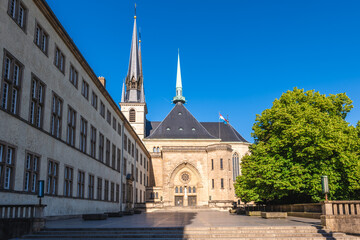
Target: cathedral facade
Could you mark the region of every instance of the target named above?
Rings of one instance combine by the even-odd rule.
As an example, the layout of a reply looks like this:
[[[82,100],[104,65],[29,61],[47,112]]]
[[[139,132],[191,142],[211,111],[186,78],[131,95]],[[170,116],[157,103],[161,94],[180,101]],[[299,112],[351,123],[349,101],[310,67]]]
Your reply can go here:
[[[128,73],[122,91],[121,110],[144,143],[151,156],[148,172],[149,180],[146,192],[146,208],[199,206],[218,208],[228,208],[236,198],[233,184],[236,178],[240,173],[240,158],[248,153],[249,143],[229,124],[217,122],[199,122],[189,111],[185,106],[185,98],[182,93],[182,84],[179,55],[178,59],[176,85],[176,94],[173,100],[174,107],[162,121],[151,121],[146,119],[147,107],[145,99],[141,55],[141,42],[137,36],[136,17],[135,15]]]

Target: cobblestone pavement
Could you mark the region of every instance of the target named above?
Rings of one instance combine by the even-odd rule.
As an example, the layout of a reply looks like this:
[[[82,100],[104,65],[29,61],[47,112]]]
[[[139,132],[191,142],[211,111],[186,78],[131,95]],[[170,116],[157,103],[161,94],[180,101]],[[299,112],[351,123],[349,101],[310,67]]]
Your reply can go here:
[[[210,210],[209,211],[185,212],[186,211],[172,212],[163,211],[148,213],[137,214],[130,216],[125,216],[118,218],[108,218],[107,220],[85,221],[79,218],[63,220],[51,220],[47,221],[46,226],[48,228],[111,228],[154,227],[188,227],[192,228],[201,227],[240,227],[247,226],[251,227],[262,226],[320,226],[320,220],[307,218],[289,217],[286,219],[264,219],[260,217],[252,216],[252,217],[240,215],[231,215],[227,212],[223,212]]]

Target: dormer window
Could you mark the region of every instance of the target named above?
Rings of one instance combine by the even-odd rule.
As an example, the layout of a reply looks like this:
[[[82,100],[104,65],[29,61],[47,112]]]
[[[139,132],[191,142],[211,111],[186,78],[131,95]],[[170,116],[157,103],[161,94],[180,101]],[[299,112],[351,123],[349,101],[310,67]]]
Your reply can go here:
[[[170,128],[168,127],[165,129],[168,131],[170,131]]]
[[[182,115],[182,113],[180,112],[178,112],[178,115]]]
[[[197,129],[193,128],[192,127],[192,131],[195,131]]]
[[[181,131],[183,131],[183,128],[181,127],[178,129]]]

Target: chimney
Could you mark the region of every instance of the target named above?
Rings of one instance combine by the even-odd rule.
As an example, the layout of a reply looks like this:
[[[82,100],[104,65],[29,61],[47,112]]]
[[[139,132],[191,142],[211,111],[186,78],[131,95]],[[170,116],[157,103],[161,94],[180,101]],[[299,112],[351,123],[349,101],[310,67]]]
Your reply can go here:
[[[99,76],[98,78],[100,82],[104,87],[105,89],[106,85],[106,81],[104,77],[103,76]]]

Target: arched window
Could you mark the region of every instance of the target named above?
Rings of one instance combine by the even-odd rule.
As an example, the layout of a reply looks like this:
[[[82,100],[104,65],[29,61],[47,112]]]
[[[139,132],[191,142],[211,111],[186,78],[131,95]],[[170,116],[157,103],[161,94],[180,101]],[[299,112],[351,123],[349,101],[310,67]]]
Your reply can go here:
[[[158,192],[156,192],[156,199],[160,198],[158,196]]]
[[[196,189],[197,188],[193,187],[193,193],[196,193]]]
[[[239,176],[239,167],[240,169],[239,162],[239,155],[236,153],[234,153],[232,157],[233,167],[233,181],[235,181],[237,176]]]
[[[178,193],[178,187],[175,188],[175,193]]]
[[[156,152],[156,147],[153,147],[153,152]]]
[[[180,187],[180,193],[182,193],[182,187]]]
[[[160,152],[160,150],[158,146],[157,148],[157,152]]]
[[[188,192],[191,193],[191,187],[188,187]]]
[[[129,121],[131,122],[135,122],[136,120],[136,113],[134,109],[130,109],[129,114]]]

